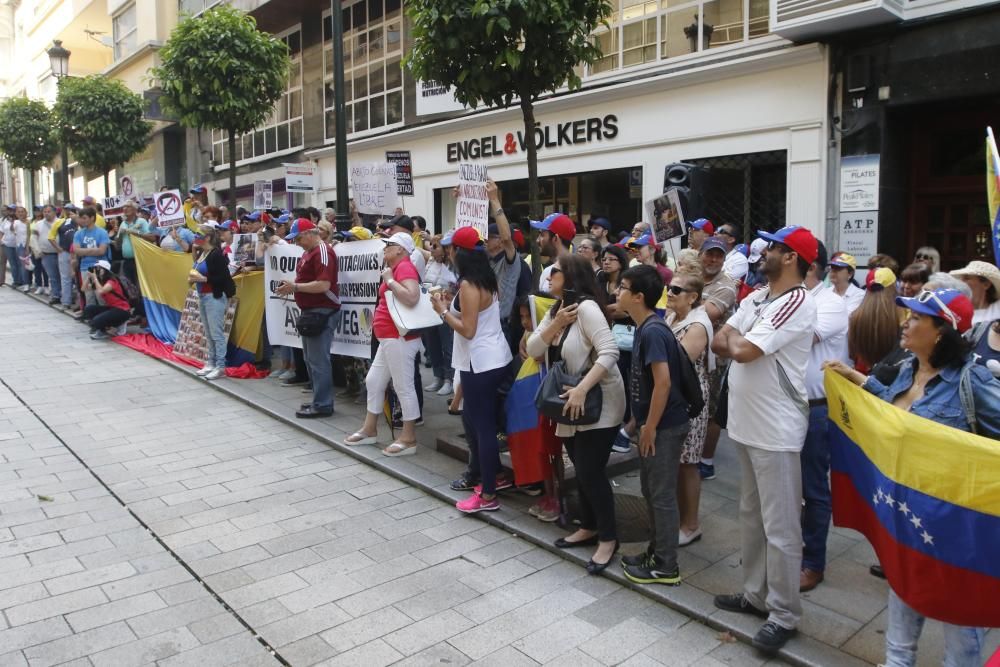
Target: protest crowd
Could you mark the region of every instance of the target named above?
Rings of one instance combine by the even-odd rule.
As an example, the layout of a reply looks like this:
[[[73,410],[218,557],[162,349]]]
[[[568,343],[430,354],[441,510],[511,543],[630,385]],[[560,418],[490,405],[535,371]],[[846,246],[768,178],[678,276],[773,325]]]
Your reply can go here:
[[[450,487],[470,494],[456,508],[467,513],[499,510],[502,492],[514,487],[538,498],[529,512],[543,523],[565,519],[564,467],[571,462],[579,498],[570,531],[555,543],[561,549],[591,549],[587,572],[598,575],[612,564],[619,549],[613,489],[606,470],[612,453],[636,453],[652,537],[644,553],[619,559],[625,577],[638,584],[680,585],[677,551],[703,538],[699,517],[700,486],[716,478],[715,452],[725,428],[740,461],[739,515],[744,589],[715,597],[717,608],[762,619],[753,646],[773,655],[795,634],[803,613],[800,594],[823,584],[833,503],[831,483],[832,416],[843,409],[826,401],[831,379],[843,378],[896,408],[959,431],[996,438],[1000,425],[1000,268],[980,260],[944,273],[935,248],[920,248],[912,258],[858,257],[828,249],[805,226],[790,226],[744,238],[738,225],[701,219],[687,223],[686,247],[674,255],[645,221],[616,237],[607,218],[591,217],[585,235],[566,214],[554,213],[520,227],[506,215],[497,186],[488,180],[489,220],[485,236],[471,226],[433,235],[421,216],[364,217],[355,212],[351,230],[337,231],[332,210],[243,210],[209,205],[205,187],[190,190],[183,223],[162,227],[146,203],[127,199],[113,218],[93,199],[34,210],[7,204],[0,223],[4,255],[0,281],[74,314],[96,340],[115,338],[148,324],[136,246],[150,243],[169,253],[192,255],[188,283],[196,294],[207,354],[198,374],[209,382],[226,376],[227,306],[240,276],[263,271],[272,248],[293,243],[302,249],[293,280],[282,280],[273,293],[296,305],[301,347],[271,345],[264,324],[257,372],[287,386],[309,387],[312,397],[295,415],[302,419],[332,417],[336,400],[362,402],[367,416],[342,443],[354,447],[377,445],[384,412],[393,438],[382,454],[392,457],[416,454],[425,400],[444,400],[463,426],[470,453],[467,470]],[[376,240],[384,244],[377,297],[373,310],[370,359],[330,353],[341,304],[337,257],[349,244]],[[926,610],[918,611],[893,589],[889,590],[886,665],[914,665]],[[984,628],[945,624],[946,665],[980,665]],[[534,238],[541,266],[531,267],[529,237]],[[889,562],[872,564],[872,575],[885,577]],[[512,466],[501,465],[501,450],[509,450]],[[422,363],[434,379],[424,386]]]

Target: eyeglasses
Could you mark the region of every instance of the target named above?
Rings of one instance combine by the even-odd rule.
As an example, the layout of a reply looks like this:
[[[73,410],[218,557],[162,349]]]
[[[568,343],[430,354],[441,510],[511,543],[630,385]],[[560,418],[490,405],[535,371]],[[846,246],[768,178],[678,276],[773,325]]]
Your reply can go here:
[[[925,254],[916,254],[915,257],[916,260],[929,260],[933,261],[934,258],[932,256]]]
[[[682,287],[678,285],[671,285],[667,287],[669,293],[675,296],[678,296],[683,293],[693,292],[694,290],[687,288]]]
[[[609,254],[603,257],[603,261],[609,261],[620,262],[619,258],[613,255]]]
[[[717,230],[716,235],[725,235],[730,237],[734,237],[735,236],[732,232],[725,228],[724,228]]]
[[[947,319],[956,330],[958,330],[958,317],[934,292],[927,290],[922,290],[915,298],[917,302],[922,304],[931,303],[939,309],[939,315]]]
[[[630,287],[620,283],[617,287],[616,290],[617,292],[626,291],[632,292],[631,291]]]

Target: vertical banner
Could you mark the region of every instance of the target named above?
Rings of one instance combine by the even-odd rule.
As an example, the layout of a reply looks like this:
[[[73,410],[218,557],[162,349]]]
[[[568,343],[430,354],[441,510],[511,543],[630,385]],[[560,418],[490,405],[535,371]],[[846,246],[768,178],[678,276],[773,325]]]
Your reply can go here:
[[[456,228],[471,226],[477,229],[483,239],[487,239],[489,211],[489,202],[486,188],[487,176],[487,168],[484,164],[462,163],[459,167],[459,195],[456,207]]]
[[[381,280],[380,274],[383,268],[383,255],[384,243],[378,240],[342,242],[335,249],[338,262],[338,286],[342,305],[339,320],[334,329],[332,353],[368,359],[371,353],[372,324]]]
[[[375,163],[357,164],[351,167],[350,172],[353,198],[357,211],[363,214],[393,216],[400,205],[400,199],[397,191],[396,164],[387,163]]]
[[[273,201],[273,183],[269,180],[259,180],[254,182],[254,189],[253,208],[257,210],[272,209]]]
[[[377,301],[384,244],[379,240],[340,243],[334,251],[338,262],[338,285],[342,306],[335,323],[331,353],[368,359],[371,351],[372,322]],[[294,283],[297,262],[304,252],[300,247],[288,244],[269,247],[265,259],[265,313],[268,336],[271,344],[301,348],[301,342],[295,326],[300,312],[293,298],[276,295],[274,290],[283,279]]]
[[[410,151],[386,151],[386,161],[396,165],[397,189],[397,193],[401,196],[414,196],[412,173],[412,160]]]

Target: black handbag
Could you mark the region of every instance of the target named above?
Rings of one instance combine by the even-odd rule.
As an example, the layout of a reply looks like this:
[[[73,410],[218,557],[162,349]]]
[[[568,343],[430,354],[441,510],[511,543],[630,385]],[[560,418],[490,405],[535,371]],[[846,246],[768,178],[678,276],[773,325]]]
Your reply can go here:
[[[332,311],[328,313],[322,313],[311,310],[306,310],[301,312],[296,322],[295,327],[300,336],[305,337],[319,336],[327,325],[329,318],[337,311]]]
[[[565,363],[561,358],[561,349],[569,330],[568,327],[556,351],[559,359],[551,364],[547,373],[535,396],[535,405],[541,414],[555,422],[568,425],[579,426],[594,424],[599,420],[602,410],[603,394],[599,384],[594,385],[587,393],[582,414],[576,419],[572,419],[563,413],[566,402],[560,395],[565,393],[564,386],[576,387],[589,370],[580,375],[571,374],[566,371]]]

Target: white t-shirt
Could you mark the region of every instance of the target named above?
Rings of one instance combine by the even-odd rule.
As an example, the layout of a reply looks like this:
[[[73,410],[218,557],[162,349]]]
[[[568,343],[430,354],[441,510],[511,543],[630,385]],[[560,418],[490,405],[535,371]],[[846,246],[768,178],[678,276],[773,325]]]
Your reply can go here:
[[[733,248],[726,256],[722,269],[725,274],[736,281],[744,279],[749,270],[749,263],[748,258],[738,251]]]
[[[426,270],[426,261],[422,252],[420,249],[415,248],[413,252],[410,255],[410,259],[417,271],[421,281],[423,281]]]
[[[1000,300],[998,300],[989,305],[988,307],[974,310],[972,323],[977,324],[981,322],[991,322],[1000,319]]]
[[[852,283],[849,283],[844,295],[839,295],[836,291],[836,287],[832,285],[827,289],[833,294],[844,301],[847,308],[848,316],[858,308],[863,300],[865,295],[865,291],[856,286]]]
[[[821,367],[825,361],[838,360],[850,366],[847,338],[849,318],[844,300],[820,284],[810,291],[816,305],[816,319],[814,331],[814,340],[812,344],[806,376],[806,387],[809,400],[825,398],[824,374]]]
[[[816,304],[811,294],[804,287],[792,289],[770,300],[770,287],[755,293],[742,301],[737,312],[726,322],[765,353],[751,363],[732,362],[729,372],[728,433],[736,442],[772,451],[801,451],[808,426],[808,400],[805,388],[805,379],[816,321]]]
[[[555,264],[550,264],[549,266],[544,268],[540,274],[539,281],[539,291],[541,292],[548,293],[550,286],[550,278],[552,269]]]

